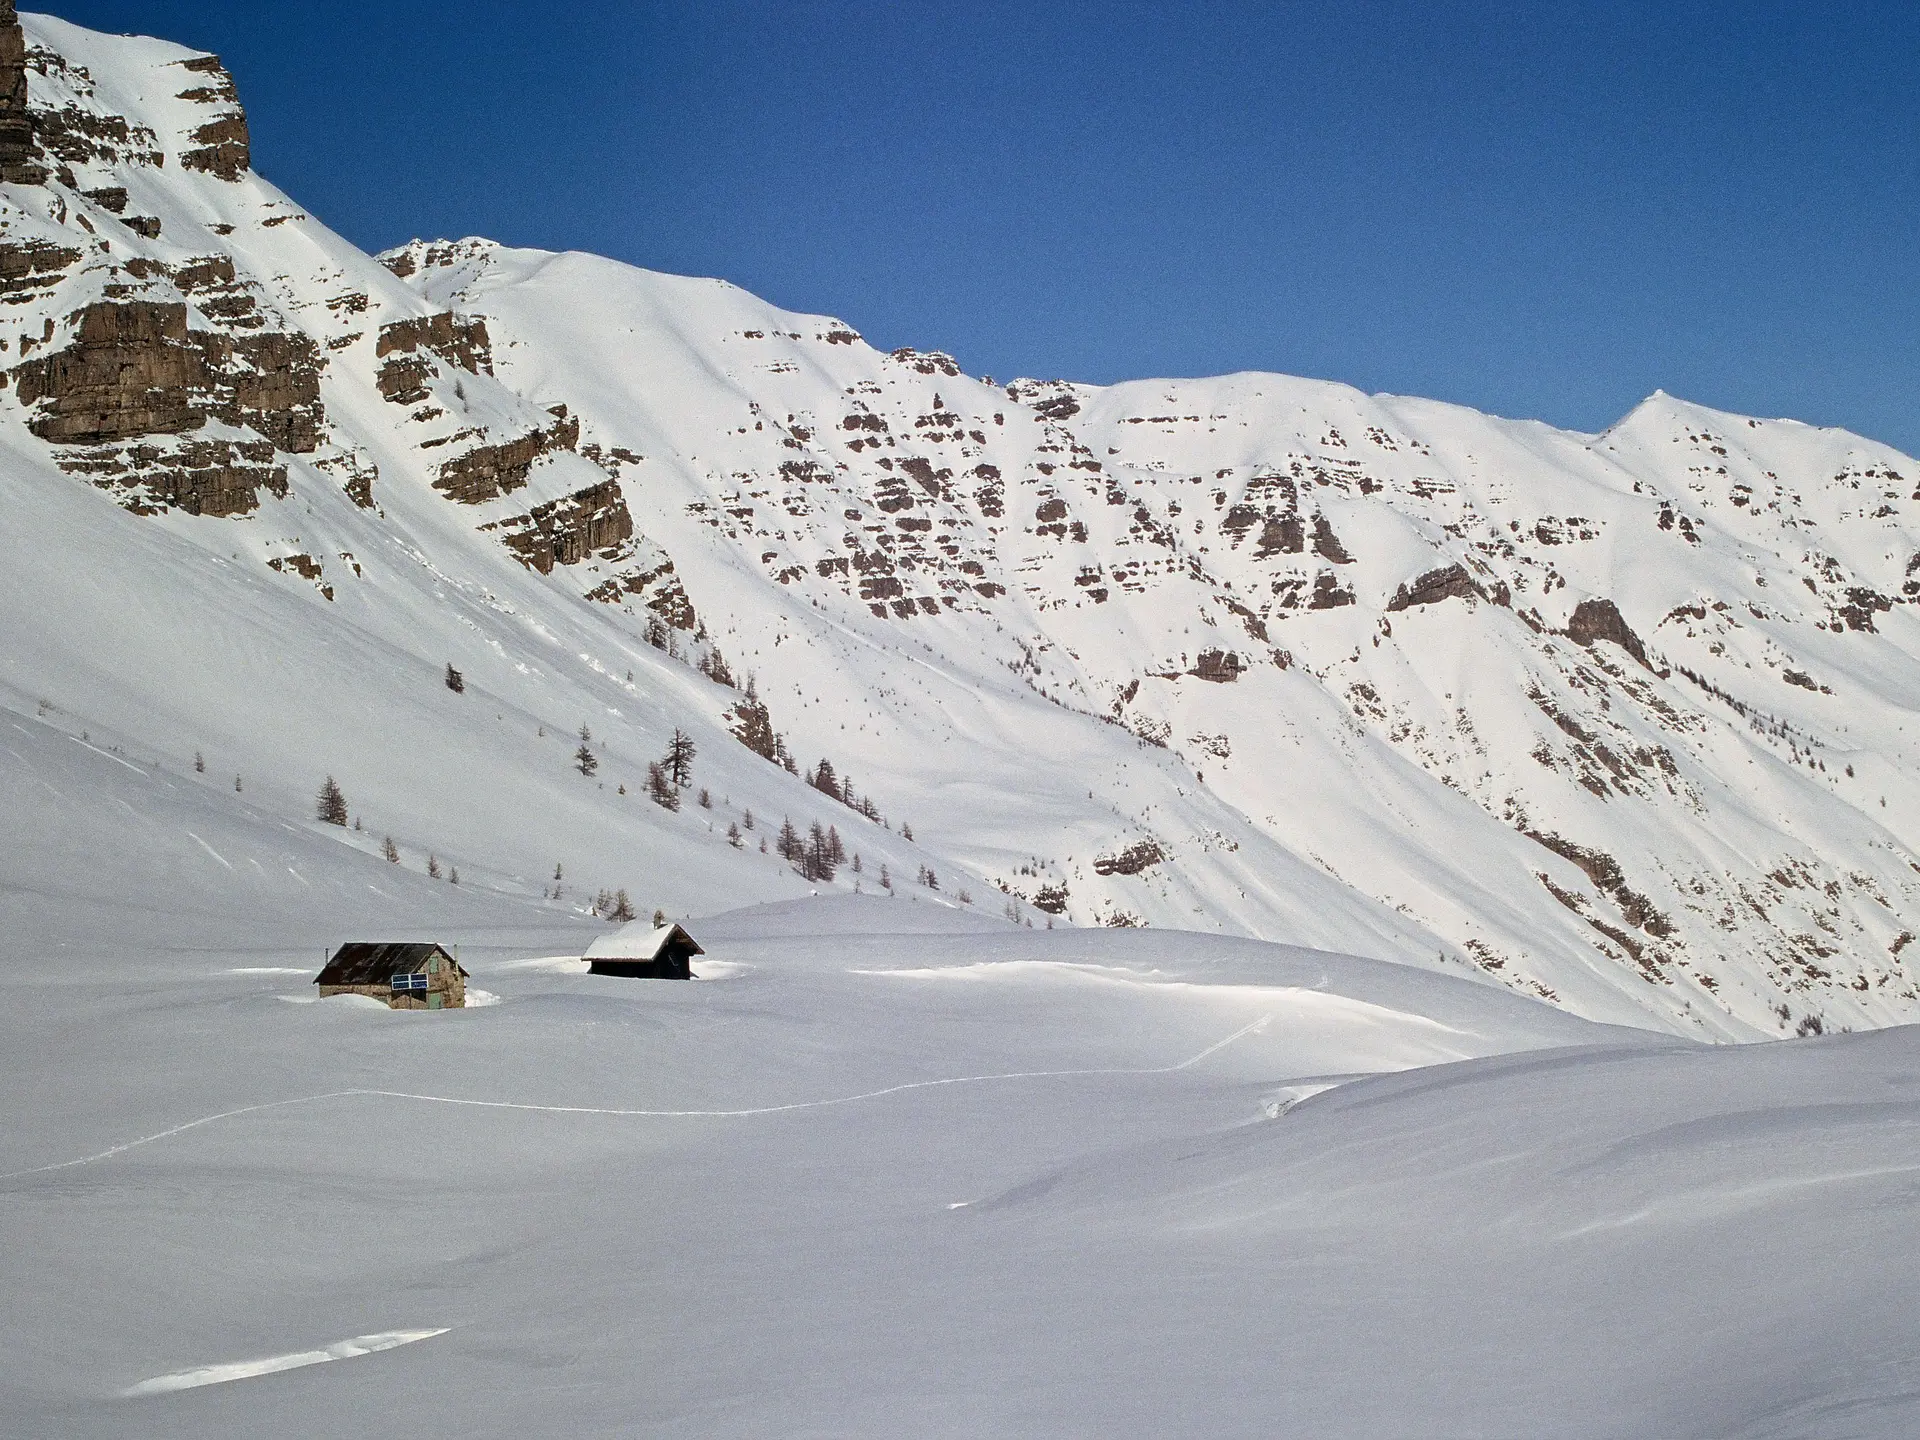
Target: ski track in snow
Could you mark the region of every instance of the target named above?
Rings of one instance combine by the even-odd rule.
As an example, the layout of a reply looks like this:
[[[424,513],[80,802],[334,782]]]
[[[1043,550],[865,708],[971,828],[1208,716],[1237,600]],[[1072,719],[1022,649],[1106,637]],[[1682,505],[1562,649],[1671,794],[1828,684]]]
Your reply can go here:
[[[1092,1068],[1000,1073],[914,1081],[847,1096],[737,1109],[666,1110],[553,1105],[476,1099],[366,1088],[348,1089],[255,1104],[206,1116],[75,1159],[1,1174],[1,1182],[97,1163],[216,1122],[285,1107],[347,1098],[377,1098],[483,1109],[632,1118],[686,1119],[699,1118],[747,1118],[846,1105],[924,1089],[997,1082],[1092,1077],[1145,1077],[1178,1073],[1190,1069],[1248,1035],[1265,1029],[1273,1016],[1258,1018],[1185,1060],[1168,1066],[1145,1068]]]
[[[219,1384],[381,1352],[449,1333],[450,1326],[432,1329],[383,1332],[353,1337],[316,1350],[297,1352],[254,1360],[216,1364],[173,1373],[144,1380],[123,1393],[129,1399]]]

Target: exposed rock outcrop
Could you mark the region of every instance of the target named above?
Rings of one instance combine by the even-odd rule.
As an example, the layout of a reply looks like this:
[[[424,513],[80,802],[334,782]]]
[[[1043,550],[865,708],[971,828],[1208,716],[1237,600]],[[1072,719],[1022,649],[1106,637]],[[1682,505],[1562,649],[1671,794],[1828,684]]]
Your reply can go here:
[[[533,463],[550,454],[576,448],[580,429],[578,419],[560,418],[548,427],[500,444],[480,446],[442,464],[433,487],[457,502],[480,504],[525,486]]]
[[[1618,645],[1643,666],[1651,669],[1643,643],[1625,620],[1612,599],[1591,598],[1581,602],[1573,612],[1566,629],[1567,636],[1579,644],[1590,647],[1599,639],[1609,640]]]
[[[131,443],[72,451],[60,457],[61,468],[114,493],[124,506],[137,514],[150,514],[174,507],[195,515],[225,517],[249,514],[258,508],[261,490],[283,498],[289,491],[286,466],[277,463],[271,441],[189,437],[144,438]]]
[[[21,403],[38,409],[28,424],[35,434],[53,443],[86,445],[200,429],[211,418],[252,429],[290,453],[309,453],[318,447],[323,418],[319,394],[320,355],[312,339],[296,332],[274,331],[239,337],[190,329],[185,303],[129,300],[96,302],[76,314],[71,342],[62,350],[23,362],[12,371]]]
[[[1190,673],[1198,678],[1218,683],[1236,682],[1247,666],[1236,652],[1213,649],[1199,654]]]
[[[1093,862],[1095,873],[1102,876],[1123,875],[1136,875],[1163,862],[1167,858],[1161,846],[1152,840],[1142,840],[1127,847],[1115,856],[1097,856]]]
[[[1448,599],[1485,598],[1485,593],[1461,564],[1455,564],[1424,572],[1411,582],[1402,583],[1384,609],[1390,613],[1397,613],[1415,606],[1433,605]]]
[[[25,37],[17,18],[15,0],[0,0],[0,181],[16,184],[41,184],[46,178],[46,170],[34,161],[32,126],[29,114]]]
[[[94,303],[81,312],[71,343],[61,351],[22,363],[12,371],[21,403],[39,408],[29,424],[34,434],[53,443],[89,445],[147,435],[186,432],[206,424],[206,406],[194,402],[213,385],[206,347],[190,339],[185,304],[137,301]]]
[[[200,103],[215,111],[190,134],[194,146],[179,157],[184,169],[211,174],[232,182],[250,169],[250,134],[245,112],[241,109],[232,76],[216,56],[205,55],[178,62],[181,69],[202,80],[179,93],[179,98]]]
[[[427,382],[434,370],[434,357],[468,373],[492,375],[493,369],[490,341],[484,319],[440,313],[393,322],[383,326],[376,343],[376,358],[384,362],[376,374],[376,384],[384,398],[396,404],[414,404],[428,396]]]
[[[30,240],[19,243],[0,243],[0,304],[23,305],[42,298],[56,288],[66,273],[83,259],[80,251],[43,241]]]
[[[633,537],[633,521],[618,483],[612,480],[535,507],[525,514],[481,528],[498,532],[503,543],[527,566],[545,575],[557,565],[577,564],[596,551],[608,551]]]

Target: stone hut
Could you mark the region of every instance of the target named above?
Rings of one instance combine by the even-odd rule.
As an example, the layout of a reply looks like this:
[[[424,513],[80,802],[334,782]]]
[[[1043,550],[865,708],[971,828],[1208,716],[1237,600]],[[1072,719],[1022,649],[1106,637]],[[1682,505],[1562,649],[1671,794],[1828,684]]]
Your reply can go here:
[[[657,927],[646,921],[637,921],[593,942],[584,954],[590,973],[635,978],[692,979],[691,958],[705,952],[678,923]]]
[[[355,942],[341,945],[315,979],[321,998],[344,994],[365,995],[379,1000],[394,1009],[433,1010],[465,1007],[467,973],[446,949],[431,942]]]

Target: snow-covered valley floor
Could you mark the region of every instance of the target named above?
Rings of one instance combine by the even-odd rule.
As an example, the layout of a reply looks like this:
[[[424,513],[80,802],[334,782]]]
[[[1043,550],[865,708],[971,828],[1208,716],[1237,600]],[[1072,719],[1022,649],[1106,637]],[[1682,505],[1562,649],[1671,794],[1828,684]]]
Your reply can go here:
[[[1173,932],[1032,931],[914,901],[841,897],[757,907],[693,925],[709,952],[693,984],[590,977],[555,956],[579,950],[580,927],[486,916],[441,918],[491,1006],[432,1016],[310,998],[304,940],[237,942],[218,952],[95,937],[57,957],[0,942],[0,1284],[0,1430],[16,1435],[716,1435],[1893,1436],[1920,1425],[1912,1236],[1920,1219],[1920,1034],[1912,1029],[1725,1048],[1594,1025],[1481,983],[1318,952]]]

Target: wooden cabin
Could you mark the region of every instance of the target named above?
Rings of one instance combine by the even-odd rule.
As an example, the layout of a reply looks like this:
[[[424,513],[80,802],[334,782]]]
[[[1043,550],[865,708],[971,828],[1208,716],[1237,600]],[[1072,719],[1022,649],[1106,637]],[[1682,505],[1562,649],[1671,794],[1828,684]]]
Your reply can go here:
[[[691,958],[705,952],[678,923],[655,928],[650,922],[637,921],[593,942],[584,953],[590,973],[635,978],[691,979]]]
[[[465,1007],[467,974],[452,954],[438,944],[419,942],[357,942],[341,945],[315,979],[321,998],[344,994],[365,995],[379,1000],[394,1009],[435,1010]]]

